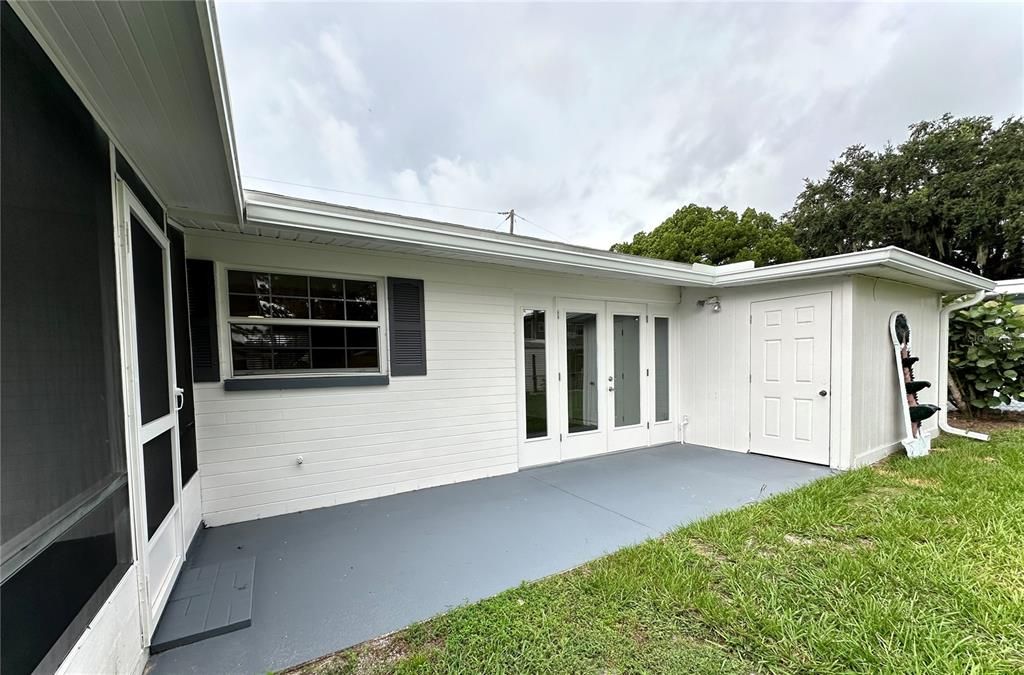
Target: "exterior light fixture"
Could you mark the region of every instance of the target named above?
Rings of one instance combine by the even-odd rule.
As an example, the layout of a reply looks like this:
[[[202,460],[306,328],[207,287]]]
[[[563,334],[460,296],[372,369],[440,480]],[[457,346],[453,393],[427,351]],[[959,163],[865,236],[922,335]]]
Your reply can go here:
[[[712,296],[705,299],[698,300],[696,304],[700,307],[704,307],[710,305],[712,311],[717,313],[721,311],[721,304],[719,298],[716,296]]]

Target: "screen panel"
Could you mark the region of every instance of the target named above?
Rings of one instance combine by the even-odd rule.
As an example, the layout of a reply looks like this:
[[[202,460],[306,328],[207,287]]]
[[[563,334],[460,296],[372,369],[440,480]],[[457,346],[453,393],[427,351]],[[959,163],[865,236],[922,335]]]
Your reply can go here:
[[[148,536],[151,538],[171,509],[174,504],[173,465],[173,446],[170,429],[145,443],[143,447]]]
[[[170,410],[170,383],[168,366],[167,331],[165,308],[164,263],[163,249],[133,213],[131,219],[132,259],[135,304],[136,326],[142,425],[168,414]]]

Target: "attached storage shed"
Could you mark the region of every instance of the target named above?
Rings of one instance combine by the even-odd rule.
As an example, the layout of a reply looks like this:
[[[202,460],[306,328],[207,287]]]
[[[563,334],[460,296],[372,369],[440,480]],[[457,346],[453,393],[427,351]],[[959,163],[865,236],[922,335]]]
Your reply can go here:
[[[917,378],[936,383],[939,367],[938,332],[942,293],[966,292],[952,282],[925,278],[901,280],[902,274],[893,268],[866,265],[856,273],[831,274],[825,269],[817,278],[715,288],[721,309],[716,313],[696,304],[710,294],[704,289],[685,289],[681,305],[683,382],[682,420],[684,441],[727,449],[757,452],[828,465],[837,468],[849,468],[876,461],[898,448],[903,439],[897,382],[888,324],[892,312],[905,312],[911,324],[914,354],[922,358],[915,368]],[[796,329],[802,325],[810,330],[779,336],[766,334],[764,324],[777,319],[784,322],[788,313]],[[773,392],[762,383],[778,378],[784,380],[788,371],[791,380]],[[922,401],[941,402],[934,387],[921,394]],[[934,435],[939,420],[931,418],[922,427]],[[828,327],[813,331],[813,322],[825,321]],[[891,251],[893,257],[906,257],[905,251]],[[759,271],[782,271],[785,265]]]

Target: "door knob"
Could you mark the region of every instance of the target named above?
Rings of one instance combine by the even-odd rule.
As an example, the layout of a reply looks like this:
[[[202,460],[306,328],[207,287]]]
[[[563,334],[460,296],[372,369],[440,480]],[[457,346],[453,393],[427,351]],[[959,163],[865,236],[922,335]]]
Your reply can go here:
[[[827,390],[826,390],[823,389],[818,392],[819,396],[824,397],[826,397],[828,393]]]

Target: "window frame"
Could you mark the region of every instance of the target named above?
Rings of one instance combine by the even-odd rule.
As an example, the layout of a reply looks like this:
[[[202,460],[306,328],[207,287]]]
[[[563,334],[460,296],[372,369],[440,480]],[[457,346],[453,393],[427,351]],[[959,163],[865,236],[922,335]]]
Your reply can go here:
[[[244,263],[237,264],[215,261],[215,288],[218,310],[218,334],[220,344],[218,350],[221,361],[221,376],[224,380],[236,378],[248,381],[263,379],[287,379],[302,378],[388,376],[390,368],[388,349],[388,314],[386,277],[378,276]],[[255,325],[310,326],[369,328],[377,328],[378,369],[302,369],[249,372],[236,372],[233,357],[231,330],[232,324]],[[228,276],[230,271],[276,274],[371,282],[375,283],[377,294],[377,321],[365,321],[329,319],[299,319],[266,317],[252,318],[233,317],[230,312],[230,288]]]

